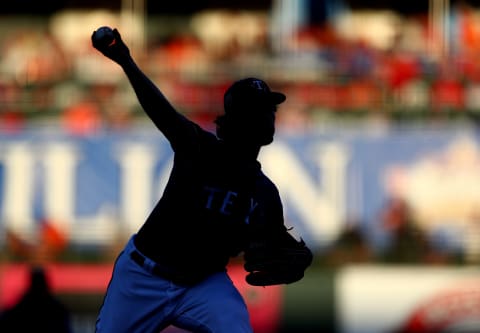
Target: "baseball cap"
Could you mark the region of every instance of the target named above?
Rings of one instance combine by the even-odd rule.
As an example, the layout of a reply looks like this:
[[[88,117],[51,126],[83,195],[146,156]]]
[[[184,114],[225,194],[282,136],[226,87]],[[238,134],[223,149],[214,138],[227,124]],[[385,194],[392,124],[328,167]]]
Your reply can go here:
[[[267,104],[268,105],[277,105],[282,103],[286,100],[286,96],[283,93],[271,91],[268,85],[261,79],[251,77],[236,81],[227,89],[224,95],[224,106],[226,114],[240,110],[244,107]]]

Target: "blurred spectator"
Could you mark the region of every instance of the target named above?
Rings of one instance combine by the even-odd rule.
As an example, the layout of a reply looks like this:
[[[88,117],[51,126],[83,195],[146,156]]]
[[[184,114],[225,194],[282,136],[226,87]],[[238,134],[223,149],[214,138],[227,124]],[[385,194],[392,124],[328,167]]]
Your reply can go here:
[[[25,115],[21,110],[17,109],[7,109],[0,112],[0,131],[7,133],[14,133],[18,132],[22,130],[25,124]]]
[[[456,70],[451,68],[451,63],[444,60],[438,65],[438,74],[431,87],[431,102],[432,112],[455,112],[462,111],[465,106],[465,90]]]
[[[30,237],[26,237],[21,232],[8,228],[4,228],[4,235],[6,247],[6,254],[14,260],[18,259],[22,261],[29,261],[39,263],[46,263],[54,261],[57,257],[61,255],[68,245],[68,235],[63,231],[56,227],[52,220],[46,219],[42,219],[38,221],[34,234]]]
[[[454,23],[454,35],[452,41],[456,50],[460,50],[472,55],[476,54],[480,51],[479,47],[480,43],[480,34],[478,30],[478,22],[475,9],[464,1],[459,1],[452,7],[452,20]]]
[[[68,73],[68,63],[62,48],[54,37],[47,33],[32,27],[31,29],[19,30],[15,33],[9,36],[4,42],[1,48],[2,56],[0,62],[0,66],[4,75],[20,83],[27,83],[32,84],[51,81],[65,78]]]
[[[373,253],[364,235],[359,227],[360,223],[356,222],[348,223],[345,229],[333,245],[332,249],[327,254],[327,259],[328,263],[337,266],[354,263],[367,263],[373,259]]]
[[[381,216],[382,224],[390,237],[388,245],[381,257],[382,260],[389,263],[406,263],[410,264],[431,263],[446,263],[449,257],[444,254],[437,253],[434,248],[430,243],[427,235],[418,225],[413,218],[411,210],[407,202],[400,198],[390,198],[383,209]]]
[[[70,314],[67,308],[55,297],[50,289],[46,274],[43,268],[37,267],[32,267],[30,273],[30,284],[28,289],[17,303],[13,306],[3,311],[0,315],[0,332],[5,333],[25,333],[38,332],[61,333],[68,333],[72,332]]]
[[[391,198],[386,204],[382,212],[382,224],[385,229],[390,235],[390,239],[388,247],[384,253],[383,260],[396,263],[410,263],[421,262],[428,246],[426,242],[426,237],[414,223],[408,204],[402,198]]]
[[[348,84],[345,88],[345,105],[344,109],[356,112],[360,111],[367,112],[374,112],[380,109],[381,105],[381,88],[377,86],[374,80],[367,78],[354,80]]]
[[[84,99],[75,104],[72,105],[64,110],[62,115],[63,127],[69,133],[75,135],[90,135],[95,133],[100,128],[102,121],[98,103],[88,99]]]
[[[353,42],[345,41],[337,42],[336,48],[338,53],[337,56],[337,75],[350,78],[361,78],[370,76],[374,70],[375,64],[375,53],[372,46],[371,46],[365,41],[359,41]]]
[[[201,68],[206,60],[204,50],[200,40],[191,35],[181,35],[177,36],[174,36],[159,46],[157,56],[158,65],[163,66],[171,71],[177,71],[181,72],[182,70],[189,69],[193,71],[197,68]]]
[[[398,36],[390,49],[385,54],[382,61],[383,72],[384,76],[383,79],[386,84],[392,91],[394,93],[412,80],[416,79],[422,75],[422,65],[418,57],[412,52],[408,50],[404,50],[401,45],[402,36]]]

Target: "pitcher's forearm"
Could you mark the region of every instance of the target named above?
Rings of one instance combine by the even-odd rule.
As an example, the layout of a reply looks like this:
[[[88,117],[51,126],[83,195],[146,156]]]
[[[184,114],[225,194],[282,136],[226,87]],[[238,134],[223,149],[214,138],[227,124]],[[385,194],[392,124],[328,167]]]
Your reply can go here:
[[[128,60],[121,64],[121,66],[125,73],[142,107],[146,113],[158,128],[163,129],[167,123],[177,116],[177,112],[157,86],[145,74],[131,58]]]

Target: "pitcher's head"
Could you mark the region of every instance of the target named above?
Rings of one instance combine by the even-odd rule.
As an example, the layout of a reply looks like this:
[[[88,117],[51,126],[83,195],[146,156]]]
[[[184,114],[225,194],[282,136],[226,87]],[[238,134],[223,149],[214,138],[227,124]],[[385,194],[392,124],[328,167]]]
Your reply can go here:
[[[219,116],[216,120],[218,137],[227,140],[240,140],[260,145],[266,145],[272,142],[275,131],[275,113],[277,110],[277,106],[285,101],[286,97],[283,93],[271,91],[269,87],[263,80],[256,78],[246,78],[235,82],[227,89],[224,95],[224,115]]]

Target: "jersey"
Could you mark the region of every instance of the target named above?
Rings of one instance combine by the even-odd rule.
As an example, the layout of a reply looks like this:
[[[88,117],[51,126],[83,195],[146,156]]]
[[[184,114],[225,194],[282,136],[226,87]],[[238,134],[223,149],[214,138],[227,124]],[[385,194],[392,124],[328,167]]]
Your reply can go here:
[[[248,161],[239,159],[234,152],[213,134],[203,129],[195,123],[178,114],[176,131],[163,131],[174,151],[174,159],[171,174],[162,196],[136,235],[135,244],[140,251],[153,260],[190,276],[198,276],[199,280],[212,273],[224,270],[230,258],[239,254],[248,242],[251,225],[265,225],[269,229],[284,229],[283,220],[283,209],[278,190],[272,181],[262,172],[260,163],[256,160]]]

